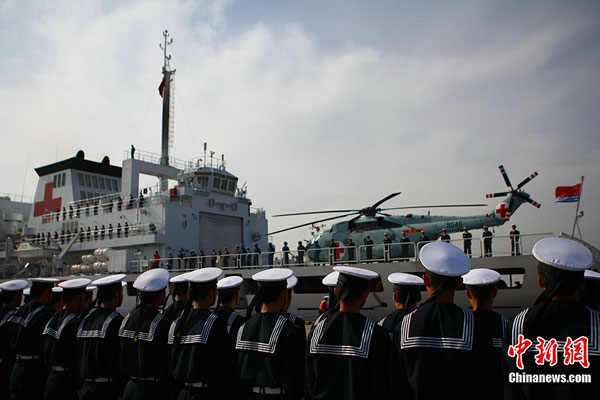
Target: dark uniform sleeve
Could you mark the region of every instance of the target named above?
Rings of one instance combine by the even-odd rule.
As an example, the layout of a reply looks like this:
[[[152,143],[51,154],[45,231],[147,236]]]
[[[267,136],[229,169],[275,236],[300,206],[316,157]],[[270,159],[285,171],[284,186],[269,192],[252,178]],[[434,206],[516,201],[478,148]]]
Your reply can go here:
[[[292,328],[291,332],[286,343],[285,359],[282,366],[281,379],[282,386],[290,395],[290,399],[302,399],[304,392],[305,358],[306,346],[305,332],[297,328]]]
[[[369,383],[370,387],[369,391],[372,399],[391,399],[390,377],[389,373],[390,369],[390,357],[392,353],[392,346],[387,332],[382,328],[377,325],[371,346],[369,357],[373,362],[371,364],[373,368],[371,372],[374,379],[370,379]]]
[[[308,336],[306,348],[305,353],[306,354],[305,359],[305,380],[304,385],[305,389],[304,390],[307,395],[308,400],[308,394],[312,392],[312,388],[314,384],[315,378],[315,373],[312,355],[310,353],[310,347],[308,344],[312,340],[315,324],[311,328]]]
[[[398,324],[393,335],[394,340],[390,365],[390,371],[389,376],[392,398],[396,400],[403,400],[414,399],[415,395],[409,383],[408,374],[400,346],[401,344],[401,332],[402,324]]]

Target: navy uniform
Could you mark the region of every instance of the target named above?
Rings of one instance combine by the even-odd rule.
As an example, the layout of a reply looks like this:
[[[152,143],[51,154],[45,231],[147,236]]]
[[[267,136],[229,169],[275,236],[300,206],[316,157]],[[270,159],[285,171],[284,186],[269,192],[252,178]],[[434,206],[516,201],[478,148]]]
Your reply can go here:
[[[440,236],[440,240],[447,243],[450,243],[451,238],[450,235],[448,235],[446,230],[445,229],[442,231],[442,235]]]
[[[471,251],[472,243],[472,235],[465,226],[464,231],[462,237],[463,235],[463,241],[464,251],[471,259],[472,253],[472,249]]]
[[[175,321],[179,317],[183,311],[187,303],[188,291],[188,286],[187,275],[191,273],[187,272],[189,273],[184,273],[171,278],[169,282],[173,284],[173,290],[172,294],[174,299],[179,296],[186,300],[174,300],[173,303],[171,304],[163,310],[163,314],[171,321]]]
[[[300,399],[303,395],[306,338],[305,333],[295,327],[287,317],[278,312],[262,312],[253,316],[239,329],[236,341],[236,356],[237,366],[234,380],[239,398],[252,400],[263,399]],[[267,290],[278,291],[285,291],[287,286],[286,281],[292,274],[290,269],[274,268],[254,274],[252,278],[259,283],[258,297]]]
[[[493,233],[488,230],[487,226],[484,226],[482,235],[484,247],[484,256],[487,257],[491,257],[492,255],[492,243]]]
[[[475,398],[487,398],[491,391],[489,384],[491,378],[486,373],[486,361],[490,358],[491,342],[484,334],[472,312],[462,308],[451,302],[433,302],[440,294],[454,291],[454,282],[470,270],[470,261],[466,254],[451,244],[440,242],[433,242],[423,246],[420,253],[420,261],[428,272],[439,277],[442,286],[435,291],[418,309],[406,315],[394,332],[395,355],[392,360],[391,378],[394,399]]]
[[[10,375],[14,362],[15,355],[12,348],[8,320],[12,316],[18,311],[16,307],[20,304],[22,297],[22,291],[28,285],[27,281],[18,279],[4,282],[0,284],[0,292],[2,307],[0,310],[0,398],[9,399],[9,391]]]
[[[191,302],[179,318],[171,324],[168,339],[170,350],[170,370],[179,392],[176,398],[180,400],[189,399],[221,399],[232,398],[224,395],[230,388],[230,381],[227,371],[231,364],[232,349],[228,344],[226,321],[208,308],[191,308]],[[194,291],[197,289],[206,294],[199,296],[203,298],[211,295],[210,291],[216,288],[217,279],[223,274],[222,270],[218,268],[205,268],[194,271],[186,276],[191,286],[190,291],[193,301]]]
[[[372,255],[374,242],[371,239],[368,235],[364,241],[364,245],[366,246],[366,256],[367,262],[371,262],[373,258],[373,253]]]
[[[513,398],[524,399],[596,399],[600,390],[600,346],[600,313],[587,307],[575,299],[583,277],[583,271],[593,265],[594,258],[591,252],[583,245],[572,240],[561,238],[546,238],[537,242],[533,249],[533,255],[539,262],[540,279],[545,271],[556,274],[551,286],[545,289],[549,292],[545,300],[521,312],[511,320],[507,340],[508,348],[505,353],[505,367],[510,378],[523,373],[532,374],[564,374],[567,378],[573,374],[590,374],[592,383],[513,383],[507,385],[508,394]],[[553,339],[557,340],[556,365],[550,367],[548,359],[541,365],[536,364],[535,357],[539,354],[535,346],[539,344],[538,337],[548,341]],[[578,354],[572,342],[582,337],[587,338],[588,364],[587,369],[577,360],[571,365],[565,362],[569,355]],[[522,355],[523,370],[517,367],[518,356],[510,350],[520,342],[531,340],[531,345]],[[567,345],[570,337],[571,344]]]
[[[9,318],[10,328],[16,356],[16,360],[11,372],[10,387],[11,399],[42,399],[47,371],[42,360],[42,333],[47,323],[52,316],[53,310],[36,301],[32,300],[20,308],[14,315]],[[45,286],[47,291],[51,293],[51,287],[59,280],[48,278],[31,278],[33,285]]]
[[[288,309],[291,303],[292,297],[292,292],[293,288],[298,284],[298,278],[293,275],[287,279],[288,300],[284,308],[281,312],[282,315],[286,316],[289,320],[295,327],[300,329],[305,333],[305,321],[301,318],[289,312]]]
[[[516,229],[516,225],[512,224],[512,229],[509,234],[511,243],[511,254],[512,256],[519,255],[521,254],[520,249],[520,232]]]
[[[124,389],[123,400],[152,399],[163,399],[168,397],[168,379],[169,381],[167,338],[170,325],[170,321],[155,308],[147,307],[142,304],[129,313],[123,321],[119,329],[120,347],[120,363],[123,374],[129,378]],[[140,296],[164,293],[169,280],[169,274],[165,269],[157,268],[143,273],[136,279],[133,285],[140,292]]]
[[[373,321],[358,312],[337,312],[333,308],[318,318],[309,333],[306,360],[306,394],[309,399],[390,399],[389,374],[389,365],[391,344],[387,332]],[[349,293],[357,293],[364,296],[369,290],[370,281],[378,277],[378,273],[360,268],[340,266],[333,268],[339,273],[337,287],[339,299],[342,304]]]
[[[80,400],[116,400],[121,393],[122,379],[119,366],[120,361],[119,354],[120,346],[118,332],[123,319],[120,313],[114,309],[105,308],[100,303],[98,308],[94,308],[80,321],[77,331],[76,354],[76,364],[78,376],[82,381]],[[98,294],[105,292],[122,291],[123,280],[127,275],[119,274],[101,278],[93,282],[98,288]]]
[[[77,278],[60,283],[59,287],[63,288],[63,293],[71,294],[75,296],[79,295],[78,311],[66,308],[56,312],[48,322],[43,332],[44,358],[45,363],[50,369],[45,384],[44,398],[47,400],[58,399],[62,400],[79,399],[76,391],[77,383],[77,378],[75,366],[75,355],[76,335],[79,323],[79,311],[81,310],[82,300],[85,295],[86,287],[91,281],[86,278]]]
[[[414,310],[413,306],[415,306],[420,299],[419,288],[424,285],[423,279],[415,275],[404,273],[393,273],[388,276],[388,281],[394,285],[394,296],[401,296],[397,300],[395,299],[396,306],[400,305],[403,307],[396,310],[381,320],[378,325],[382,327],[392,336],[397,325],[401,324],[402,320],[407,313]],[[414,293],[416,290],[416,298]]]
[[[490,381],[494,389],[492,392],[493,398],[498,399],[504,398],[504,390],[505,378],[502,369],[502,362],[504,354],[503,349],[503,341],[508,328],[508,318],[490,309],[484,308],[484,303],[490,298],[487,296],[495,296],[495,290],[501,278],[500,274],[496,271],[484,268],[473,269],[463,276],[463,282],[472,297],[469,299],[474,308],[474,317],[483,331],[492,344],[492,348],[490,354],[490,364],[486,365],[489,375],[493,377]]]
[[[402,243],[400,247],[401,247],[401,255],[402,259],[409,258],[409,246],[410,240],[407,238],[405,233],[402,233],[402,236],[400,242]],[[409,261],[407,260],[401,260],[404,261]]]

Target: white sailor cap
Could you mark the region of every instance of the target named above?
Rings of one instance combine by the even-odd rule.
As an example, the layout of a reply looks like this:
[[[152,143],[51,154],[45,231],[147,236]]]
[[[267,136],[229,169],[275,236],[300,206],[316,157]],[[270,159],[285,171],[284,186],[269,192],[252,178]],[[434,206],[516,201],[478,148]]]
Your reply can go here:
[[[222,279],[217,282],[217,289],[219,290],[232,289],[239,287],[243,282],[243,278],[239,276],[229,276]]]
[[[169,280],[170,283],[177,284],[187,283],[188,281],[187,277],[194,271],[189,272],[183,273],[173,277]]]
[[[30,292],[31,288],[26,288],[24,289],[23,290],[23,295],[26,296],[30,296]]]
[[[293,275],[287,279],[287,288],[288,290],[292,289],[296,286],[298,282],[298,278],[294,275]]]
[[[97,286],[92,285],[88,285],[86,288],[86,292],[87,291],[93,292],[97,290]]]
[[[0,284],[0,290],[5,291],[22,291],[28,284],[28,282],[24,280],[20,279],[15,279],[17,280],[12,280],[4,282]]]
[[[128,285],[129,284],[125,281],[122,281],[121,283],[122,287],[127,287]]]
[[[138,276],[133,285],[134,288],[140,291],[147,292],[156,292],[165,289],[168,283],[170,277],[169,273],[166,269],[160,268],[156,268],[145,272]]]
[[[83,289],[87,287],[87,286],[91,281],[90,279],[86,278],[75,278],[77,279],[73,279],[62,282],[58,285],[60,287],[67,290],[74,290]]]
[[[293,275],[293,271],[289,269],[283,268],[272,268],[274,269],[269,269],[261,271],[253,275],[252,278],[255,281],[262,283],[273,283],[282,281],[286,281],[287,279]]]
[[[600,273],[587,269],[589,270],[585,270],[584,275],[584,279],[595,280],[600,280]]]
[[[98,279],[92,282],[92,284],[98,287],[103,286],[115,284],[121,282],[126,278],[126,274],[115,274],[117,275],[112,275],[101,278]]]
[[[562,238],[553,237],[551,238],[545,238],[540,240],[534,245],[532,253],[537,260],[545,264],[558,269],[569,271],[581,271],[590,268],[594,262],[594,258],[590,250],[583,245],[573,240]]]
[[[443,242],[432,242],[423,246],[419,253],[420,261],[426,269],[436,274],[450,277],[461,276],[470,271],[470,261],[467,255],[457,247],[451,244]]]
[[[59,282],[59,279],[53,278],[30,278],[29,280],[34,284],[44,284],[53,285],[58,282]]]
[[[337,284],[339,273],[338,271],[334,271],[324,277],[322,281],[323,285],[330,287],[335,287]]]
[[[375,272],[367,269],[355,267],[345,266],[336,266],[332,268],[342,274],[347,275],[359,278],[368,280],[373,279],[380,276]]]
[[[409,286],[417,286],[424,285],[424,280],[420,277],[412,274],[404,273],[393,273],[388,276],[388,281],[394,285]]]
[[[186,279],[191,283],[206,283],[210,282],[215,281],[223,275],[223,271],[219,268],[210,267],[204,268],[193,271],[187,274]]]
[[[52,287],[52,293],[61,293],[65,290],[61,287]]]
[[[471,270],[463,276],[463,284],[470,286],[485,286],[492,285],[500,281],[500,274],[493,270],[485,268],[477,268]]]

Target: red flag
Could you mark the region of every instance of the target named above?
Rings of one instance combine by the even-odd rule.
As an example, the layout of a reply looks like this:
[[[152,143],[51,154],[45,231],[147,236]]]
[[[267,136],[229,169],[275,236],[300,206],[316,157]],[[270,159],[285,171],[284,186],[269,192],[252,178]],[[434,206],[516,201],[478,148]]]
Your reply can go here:
[[[163,95],[165,84],[165,80],[164,77],[160,84],[158,88],[159,93],[162,98],[163,96]]]
[[[562,186],[556,187],[555,191],[555,195],[556,199],[555,202],[576,202],[579,200],[581,193],[581,183],[573,186]]]

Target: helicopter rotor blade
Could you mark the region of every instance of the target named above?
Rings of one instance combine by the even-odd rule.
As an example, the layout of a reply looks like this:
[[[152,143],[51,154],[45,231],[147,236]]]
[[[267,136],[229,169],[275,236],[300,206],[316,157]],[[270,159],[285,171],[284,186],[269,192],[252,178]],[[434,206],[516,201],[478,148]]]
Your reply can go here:
[[[445,208],[468,207],[479,207],[488,206],[488,204],[453,204],[449,205],[434,205],[412,206],[407,206],[399,207],[385,208],[379,210],[381,211],[394,210],[405,209],[428,208]]]
[[[283,232],[287,231],[306,226],[312,225],[318,223],[332,220],[346,217],[352,215],[356,214],[356,212],[346,214],[342,215],[323,219],[302,224],[290,227],[280,230],[273,232],[269,232],[268,235],[272,235]]]
[[[496,192],[498,193],[494,193],[486,194],[486,198],[490,198],[501,197],[507,196],[510,192]]]
[[[521,195],[518,196],[523,199],[525,201],[533,205],[534,207],[539,208],[542,206],[540,205],[542,204],[538,203],[531,198],[527,196]]]
[[[511,190],[514,190],[511,183],[509,178],[502,164],[501,166],[500,164],[499,168],[503,178],[507,186],[511,188]]]
[[[536,170],[535,172],[530,175],[530,176],[526,178],[521,182],[517,185],[516,190],[518,190],[520,189],[531,180],[537,176],[538,174],[538,172]]]
[[[340,213],[357,212],[361,210],[353,209],[349,209],[347,210],[333,210],[313,211],[309,212],[289,213],[273,215],[271,216],[273,217],[292,216],[303,215],[319,214],[328,213]]]
[[[395,192],[380,200],[371,206],[371,208],[376,208],[380,205],[389,200],[401,194],[401,192]]]

